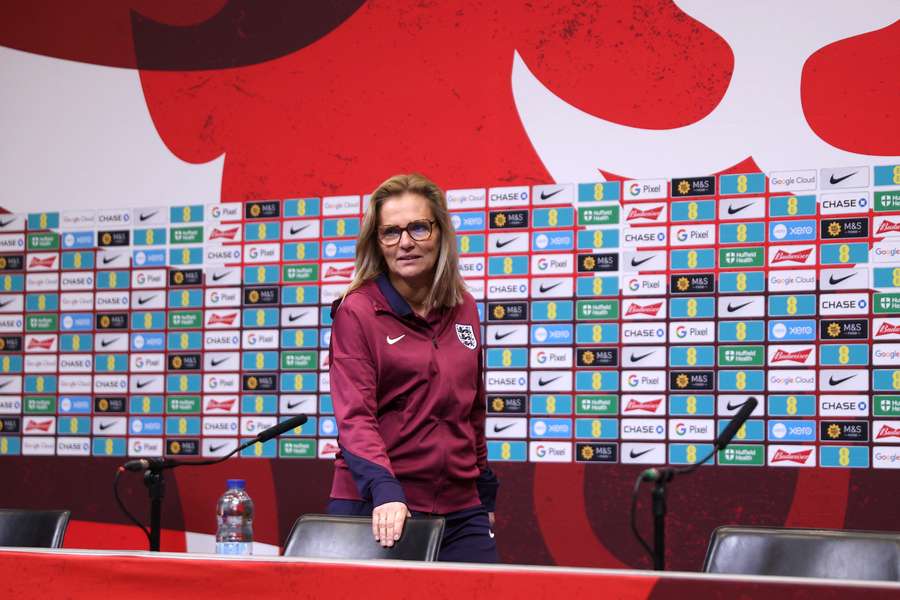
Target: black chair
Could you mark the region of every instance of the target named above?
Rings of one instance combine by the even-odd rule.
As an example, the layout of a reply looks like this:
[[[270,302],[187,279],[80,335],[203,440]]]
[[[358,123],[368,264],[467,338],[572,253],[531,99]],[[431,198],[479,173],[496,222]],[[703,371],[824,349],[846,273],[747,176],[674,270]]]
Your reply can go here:
[[[900,581],[900,533],[836,530],[722,526],[713,531],[702,571],[710,573],[767,575],[886,581]]]
[[[284,556],[315,558],[356,559],[394,559],[428,561],[435,561],[439,553],[445,522],[443,517],[407,518],[401,537],[391,548],[385,548],[375,541],[372,532],[371,517],[354,517],[308,514],[297,518],[285,543]]]
[[[58,548],[62,545],[71,511],[0,509],[0,546],[11,547]]]

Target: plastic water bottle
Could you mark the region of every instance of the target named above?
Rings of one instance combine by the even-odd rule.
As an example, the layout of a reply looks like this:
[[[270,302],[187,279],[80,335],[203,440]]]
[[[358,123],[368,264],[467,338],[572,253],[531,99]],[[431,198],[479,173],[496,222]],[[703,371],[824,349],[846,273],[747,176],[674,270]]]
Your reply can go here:
[[[218,501],[216,511],[218,526],[216,536],[216,553],[226,555],[251,555],[253,538],[252,523],[254,511],[253,502],[245,490],[245,481],[240,479],[228,479],[227,484],[227,489]]]

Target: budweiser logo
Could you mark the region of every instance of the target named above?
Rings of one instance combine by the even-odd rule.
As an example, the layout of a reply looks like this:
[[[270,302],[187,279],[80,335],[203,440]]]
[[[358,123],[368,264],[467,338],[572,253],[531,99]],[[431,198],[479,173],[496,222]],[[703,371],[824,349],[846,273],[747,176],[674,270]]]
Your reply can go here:
[[[657,303],[642,306],[638,304],[634,303],[631,304],[626,312],[626,316],[641,314],[652,316],[656,316],[662,306],[662,301]]]
[[[212,232],[210,236],[209,240],[221,239],[234,240],[238,231],[238,227],[232,227],[234,228],[224,229],[213,228]]]
[[[214,399],[209,399],[206,408],[208,410],[217,410],[230,411],[234,405],[238,398],[231,398],[229,399],[220,400]]]
[[[321,454],[335,454],[340,451],[340,447],[331,442],[326,442],[321,449]]]
[[[896,325],[888,322],[883,322],[876,334],[878,336],[900,334],[900,325]]]
[[[876,236],[877,235],[900,231],[900,223],[895,223],[889,220],[884,220],[880,225],[876,232]]]
[[[225,314],[212,313],[209,318],[207,325],[213,325],[218,324],[231,325],[235,320],[237,316],[237,313]]]
[[[812,247],[794,252],[789,252],[782,250],[778,250],[773,258],[772,263],[787,262],[805,263],[812,251]]]
[[[663,209],[662,205],[654,208],[646,210],[643,210],[633,207],[627,216],[627,220],[631,221],[632,220],[644,219],[649,220],[657,220]]]
[[[889,426],[891,425],[882,425],[875,437],[875,439],[892,438],[900,438],[900,428]]]
[[[801,450],[794,452],[787,452],[781,449],[777,449],[772,459],[771,463],[784,462],[793,462],[799,464],[805,464],[809,458],[810,454],[812,453],[812,449]]]
[[[27,345],[27,350],[42,349],[49,350],[53,348],[54,338],[40,339],[34,338],[30,338]]]
[[[325,274],[325,278],[334,277],[347,278],[351,277],[353,272],[354,267],[352,264],[351,266],[343,267],[338,268],[338,267],[329,266]]]
[[[53,268],[56,258],[55,256],[48,256],[50,257],[42,258],[32,257],[29,264],[29,268],[41,267],[46,268]]]
[[[773,364],[775,362],[791,361],[804,364],[812,351],[812,349],[806,349],[792,352],[788,352],[778,349],[775,353],[772,359]]]
[[[651,399],[653,400],[641,401],[631,399],[625,409],[626,412],[633,411],[647,411],[645,412],[655,413],[663,398]]]
[[[25,429],[26,432],[31,431],[36,431],[49,432],[53,422],[52,418],[47,420],[45,421],[39,421],[31,420],[27,421]]]

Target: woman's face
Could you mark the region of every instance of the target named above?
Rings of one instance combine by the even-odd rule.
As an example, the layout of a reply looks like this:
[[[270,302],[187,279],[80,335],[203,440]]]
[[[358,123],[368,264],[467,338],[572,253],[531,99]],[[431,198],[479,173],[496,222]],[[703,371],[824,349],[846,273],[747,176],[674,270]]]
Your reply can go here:
[[[412,285],[430,285],[434,267],[438,258],[441,234],[437,223],[431,223],[431,236],[424,240],[415,240],[408,231],[403,231],[410,223],[421,221],[433,221],[434,217],[427,199],[420,195],[407,192],[401,195],[389,198],[382,203],[378,221],[380,233],[386,228],[397,227],[401,228],[400,241],[393,245],[385,245],[379,233],[379,242],[388,270],[394,275],[401,278]]]

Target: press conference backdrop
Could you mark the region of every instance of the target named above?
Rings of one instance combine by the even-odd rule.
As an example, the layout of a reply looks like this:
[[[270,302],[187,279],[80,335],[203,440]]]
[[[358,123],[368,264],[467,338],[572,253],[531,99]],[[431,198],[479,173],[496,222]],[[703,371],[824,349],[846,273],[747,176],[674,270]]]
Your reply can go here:
[[[310,414],[308,425],[217,467],[169,472],[163,516],[163,549],[209,550],[213,506],[226,477],[243,476],[258,507],[254,533],[274,550],[302,512],[322,512],[327,499],[336,431],[327,376],[328,306],[349,280],[364,195],[390,174],[420,170],[448,189],[463,273],[480,305],[487,370],[489,455],[502,480],[496,538],[505,561],[613,567],[650,564],[626,527],[632,481],[647,464],[687,464],[699,458],[749,395],[761,403],[728,451],[670,490],[669,566],[698,569],[710,530],[721,523],[899,529],[892,484],[900,450],[898,363],[900,186],[895,77],[898,7],[893,1],[867,3],[865,11],[848,11],[842,2],[748,3],[624,2],[592,7],[466,2],[451,6],[369,1],[279,7],[234,0],[220,4],[127,9],[120,3],[0,8],[0,87],[0,125],[11,143],[0,145],[1,205],[11,213],[0,218],[0,452],[0,504],[74,510],[67,544],[91,547],[146,547],[144,536],[114,507],[110,486],[115,466],[132,456],[216,456],[292,413]],[[121,489],[130,507],[146,520],[146,493],[138,477],[124,477]],[[401,72],[416,85],[385,85]],[[648,508],[642,496],[641,525],[649,529]]]

